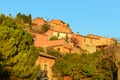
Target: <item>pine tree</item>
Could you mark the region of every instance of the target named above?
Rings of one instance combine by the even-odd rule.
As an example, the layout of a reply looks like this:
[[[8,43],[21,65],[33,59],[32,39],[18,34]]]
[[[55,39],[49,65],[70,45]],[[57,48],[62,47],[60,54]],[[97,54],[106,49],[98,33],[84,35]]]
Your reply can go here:
[[[0,62],[1,62],[0,66],[0,70],[4,70],[8,72],[7,74],[8,79],[18,79],[31,80],[35,79],[39,70],[38,70],[39,68],[35,66],[36,60],[38,57],[39,52],[33,45],[33,40],[32,36],[23,30],[22,28],[15,24],[14,19],[13,19],[7,18],[9,19],[4,20],[2,25],[0,27],[0,51],[1,57]],[[1,78],[0,76],[0,79],[4,78],[5,79],[3,75]]]

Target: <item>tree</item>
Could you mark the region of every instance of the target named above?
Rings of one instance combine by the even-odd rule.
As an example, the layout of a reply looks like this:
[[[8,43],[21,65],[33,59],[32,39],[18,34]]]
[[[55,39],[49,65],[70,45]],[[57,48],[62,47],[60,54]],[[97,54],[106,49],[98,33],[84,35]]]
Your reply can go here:
[[[54,56],[58,58],[62,56],[60,52],[56,50],[51,48],[48,48],[46,49],[48,54]]]
[[[74,46],[77,46],[79,44],[79,40],[76,38],[72,38],[71,40],[73,44],[74,42]]]
[[[28,16],[24,14],[18,13],[16,16],[15,21],[20,24],[27,23],[31,25],[32,19],[32,17],[30,13]]]
[[[6,17],[2,22],[2,24],[0,25],[5,26],[12,27],[10,26],[14,27],[16,23],[15,22],[11,17]]]
[[[5,15],[4,14],[0,14],[0,26],[5,19]]]
[[[52,69],[53,69],[53,71],[57,77],[62,78],[64,76],[71,76],[73,79],[74,80],[84,79],[89,80],[116,80],[116,75],[115,77],[117,70],[117,68],[114,61],[114,55],[112,54],[108,54],[112,51],[108,52],[110,51],[103,51],[105,52],[100,53],[102,52],[98,52],[91,54],[87,54],[83,53],[81,54],[69,53],[60,58],[58,58],[55,62],[55,63]]]
[[[3,25],[1,26],[0,27],[0,49],[1,59],[0,63],[1,62],[4,64],[0,64],[1,65],[1,69],[7,71],[10,76],[9,75],[9,79],[13,80],[14,79],[23,79],[27,80],[25,79],[31,80],[35,79],[39,70],[38,69],[35,65],[36,61],[37,57],[38,59],[39,50],[36,49],[33,45],[33,39],[31,35],[26,32],[20,27],[15,24],[13,26],[12,20],[10,19],[6,19],[8,20],[5,20]]]
[[[40,32],[43,33],[47,32],[49,30],[50,26],[50,25],[46,23],[46,24],[43,25]]]

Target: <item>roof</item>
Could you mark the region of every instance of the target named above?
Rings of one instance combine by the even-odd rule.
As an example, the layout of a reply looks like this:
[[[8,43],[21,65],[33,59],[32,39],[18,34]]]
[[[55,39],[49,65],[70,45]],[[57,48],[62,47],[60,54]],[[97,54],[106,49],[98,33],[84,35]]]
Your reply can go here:
[[[55,59],[57,58],[53,56],[43,52],[40,52],[39,56],[45,57],[48,58]]]
[[[63,45],[65,46],[64,47],[69,49],[73,49],[73,47],[72,43],[68,43]]]
[[[84,37],[95,39],[99,39],[103,36],[100,36],[92,34],[88,34],[88,35]]]
[[[54,40],[52,41],[48,41],[46,45],[46,47],[52,47],[64,45],[66,42],[63,40]]]
[[[35,47],[43,47],[47,42],[47,36],[46,35],[34,33],[33,35],[35,36],[34,43]]]
[[[64,45],[66,43],[65,40],[48,40],[48,37],[46,35],[34,33],[30,33],[34,36],[35,36],[35,40],[34,43],[35,47],[52,47]]]
[[[112,39],[107,37],[101,36],[100,36],[92,34],[88,34],[87,37],[99,38],[105,38]]]

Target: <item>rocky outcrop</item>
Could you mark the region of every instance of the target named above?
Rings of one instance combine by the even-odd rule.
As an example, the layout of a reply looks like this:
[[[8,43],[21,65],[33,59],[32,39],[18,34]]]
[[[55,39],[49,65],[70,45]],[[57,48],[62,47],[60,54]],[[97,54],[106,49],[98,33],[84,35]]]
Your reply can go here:
[[[54,31],[66,33],[72,33],[72,31],[69,25],[68,24],[63,22],[64,21],[58,20],[45,21],[43,18],[38,17],[34,19],[33,18],[32,24],[33,24],[32,28],[34,29],[32,30],[36,30],[40,31],[43,24],[44,25],[46,23],[50,25],[50,29]]]
[[[51,29],[58,32],[68,33],[72,33],[72,31],[69,25],[68,24],[63,22],[64,21],[58,20],[52,20],[48,23],[50,24],[50,29]]]

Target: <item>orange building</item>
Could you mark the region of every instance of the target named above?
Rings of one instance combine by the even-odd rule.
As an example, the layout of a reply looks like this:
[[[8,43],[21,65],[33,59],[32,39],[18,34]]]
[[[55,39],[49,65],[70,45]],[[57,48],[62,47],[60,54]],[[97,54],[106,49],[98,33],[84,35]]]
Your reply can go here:
[[[82,47],[83,42],[82,44],[82,38],[83,36],[79,34],[72,34],[72,41],[74,44],[75,46],[75,44],[80,47]]]
[[[48,48],[52,48],[57,50],[63,53],[67,53],[72,52],[73,44],[72,43],[68,43],[64,40],[49,40],[49,38],[45,35],[41,34],[33,33],[34,37],[35,35],[34,42],[35,47],[39,47]]]
[[[36,65],[40,65],[40,69],[41,71],[45,71],[47,75],[45,76],[47,76],[49,80],[53,80],[53,74],[51,69],[53,65],[55,62],[55,60],[56,58],[52,56],[45,53],[40,53],[38,58],[36,62]],[[41,76],[41,73],[40,74]]]

